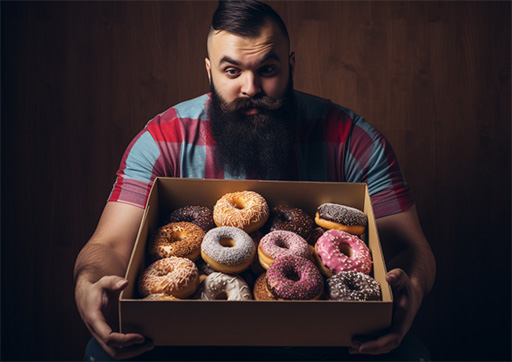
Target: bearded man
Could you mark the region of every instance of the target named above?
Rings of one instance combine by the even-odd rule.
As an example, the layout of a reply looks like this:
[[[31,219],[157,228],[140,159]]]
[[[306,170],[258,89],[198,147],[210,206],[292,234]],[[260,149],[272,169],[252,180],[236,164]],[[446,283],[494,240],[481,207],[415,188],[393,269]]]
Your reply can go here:
[[[207,40],[208,56],[204,61],[212,92],[174,106],[151,120],[129,145],[122,160],[115,184],[95,232],[78,256],[75,267],[75,299],[82,318],[93,336],[86,352],[86,359],[131,358],[153,349],[154,345],[141,334],[119,334],[109,318],[113,312],[108,309],[128,282],[123,279],[152,182],[157,177],[173,177],[219,179],[264,179],[310,181],[361,182],[367,183],[383,246],[390,254],[386,279],[393,289],[395,306],[392,327],[379,336],[364,340],[355,338],[350,349],[280,349],[243,351],[257,359],[338,359],[360,354],[380,354],[411,347],[408,331],[425,295],[430,291],[435,277],[435,260],[419,224],[415,206],[393,150],[384,137],[361,117],[349,110],[324,99],[296,91],[293,87],[295,56],[290,50],[289,35],[282,20],[272,8],[257,1],[221,1],[214,15]],[[197,351],[203,351],[211,359],[216,352],[225,358],[236,352],[236,348],[211,347],[206,351],[196,347],[187,349],[173,347],[152,355],[142,354],[141,359],[171,358],[184,359],[198,358]],[[429,358],[427,354],[416,347],[413,357],[389,353],[391,359]],[[171,351],[180,351],[186,354],[177,355]]]

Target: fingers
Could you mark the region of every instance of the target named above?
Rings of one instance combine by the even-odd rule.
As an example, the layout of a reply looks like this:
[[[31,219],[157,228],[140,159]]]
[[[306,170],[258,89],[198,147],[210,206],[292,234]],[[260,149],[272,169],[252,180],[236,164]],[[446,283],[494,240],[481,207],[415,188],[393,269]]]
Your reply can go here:
[[[101,347],[111,356],[115,359],[126,359],[134,357],[153,349],[154,345],[152,341],[143,339],[145,338],[138,334],[123,334],[114,332],[109,335],[106,342],[98,338],[97,340]]]
[[[112,291],[120,291],[126,287],[129,281],[125,279],[115,275],[110,275],[112,276],[105,276],[103,277],[97,282],[99,287],[100,286],[103,290],[104,289]]]
[[[396,268],[398,269],[393,269],[386,274],[386,281],[390,284],[392,288],[399,289],[406,288],[409,282],[409,278],[407,274],[402,269]]]
[[[372,355],[389,353],[392,350],[399,346],[402,338],[398,333],[390,333],[377,338],[377,339],[364,342],[360,340],[354,340],[351,347],[349,349],[349,353],[354,354],[368,354]]]

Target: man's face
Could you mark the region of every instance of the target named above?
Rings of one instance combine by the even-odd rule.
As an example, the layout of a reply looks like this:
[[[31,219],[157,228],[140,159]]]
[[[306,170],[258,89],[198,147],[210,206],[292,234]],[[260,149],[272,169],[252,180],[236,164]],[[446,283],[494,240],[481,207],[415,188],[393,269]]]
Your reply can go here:
[[[277,25],[269,21],[261,29],[260,34],[253,38],[241,37],[224,31],[214,32],[208,37],[208,48],[209,58],[204,59],[210,83],[214,84],[219,96],[224,103],[229,104],[238,98],[255,98],[265,96],[274,99],[280,98],[285,91],[294,68],[294,56],[289,54],[289,48],[286,40]],[[258,108],[247,109],[247,114],[258,114]]]

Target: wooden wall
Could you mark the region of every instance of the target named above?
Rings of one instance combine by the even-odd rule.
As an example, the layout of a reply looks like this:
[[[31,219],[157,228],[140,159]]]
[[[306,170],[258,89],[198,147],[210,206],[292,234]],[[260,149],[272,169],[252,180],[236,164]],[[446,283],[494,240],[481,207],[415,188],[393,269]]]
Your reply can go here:
[[[297,89],[327,97],[363,115],[392,141],[415,197],[423,226],[438,260],[438,274],[435,288],[426,300],[413,328],[429,347],[435,360],[510,360],[511,342],[510,326],[511,252],[510,104],[511,6],[507,1],[414,2],[328,1],[324,2],[278,1],[271,3],[287,22],[297,63],[295,83]],[[73,297],[72,270],[76,255],[92,233],[111,188],[121,155],[133,136],[158,112],[209,90],[204,69],[205,37],[216,2],[1,2],[2,237],[1,254],[1,360],[80,360],[89,335],[76,310]]]

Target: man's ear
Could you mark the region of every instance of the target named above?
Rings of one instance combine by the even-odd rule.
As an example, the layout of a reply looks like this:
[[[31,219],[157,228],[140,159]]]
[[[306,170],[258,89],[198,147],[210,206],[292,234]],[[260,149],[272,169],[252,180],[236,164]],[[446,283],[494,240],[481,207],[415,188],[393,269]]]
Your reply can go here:
[[[206,56],[205,58],[205,65],[208,77],[210,83],[211,85],[211,66],[210,61]]]
[[[290,69],[293,77],[294,74],[295,64],[295,53],[293,52],[291,52],[289,56],[289,61]]]

